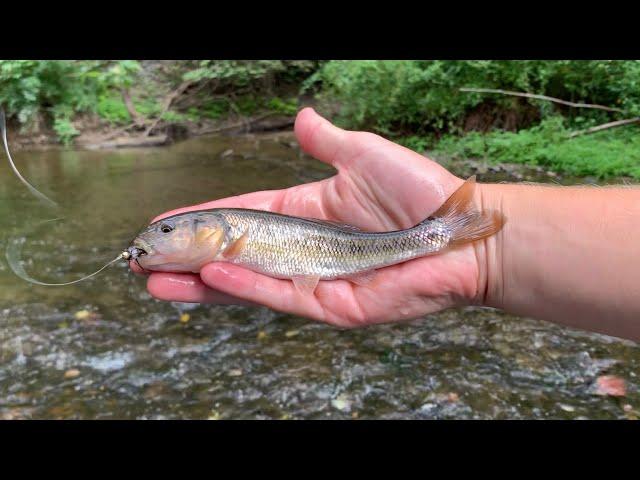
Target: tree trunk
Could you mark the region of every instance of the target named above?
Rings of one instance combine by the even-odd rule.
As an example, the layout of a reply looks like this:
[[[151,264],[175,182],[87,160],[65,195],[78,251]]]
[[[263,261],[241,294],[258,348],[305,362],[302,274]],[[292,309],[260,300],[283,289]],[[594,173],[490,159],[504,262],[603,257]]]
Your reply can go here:
[[[141,127],[145,126],[145,121],[143,117],[136,111],[135,107],[131,98],[129,90],[126,87],[121,90],[122,97],[128,112],[136,126]]]

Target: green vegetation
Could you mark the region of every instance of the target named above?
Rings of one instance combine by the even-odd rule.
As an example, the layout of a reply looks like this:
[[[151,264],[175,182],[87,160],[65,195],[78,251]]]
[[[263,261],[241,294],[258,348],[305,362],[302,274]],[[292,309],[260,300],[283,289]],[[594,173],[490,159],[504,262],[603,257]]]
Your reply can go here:
[[[493,162],[505,162],[538,165],[575,175],[592,175],[602,178],[610,176],[629,176],[640,179],[640,143],[638,126],[623,127],[568,139],[571,131],[588,128],[601,123],[640,115],[640,61],[359,61],[355,62],[328,62],[306,83],[320,89],[319,98],[341,105],[338,120],[345,126],[377,131],[417,151],[429,150],[462,158],[480,158]],[[599,110],[567,107],[546,101],[493,94],[464,93],[458,90],[462,87],[490,88],[541,94],[570,101],[605,105],[623,110],[615,113]]]
[[[446,154],[456,158],[480,158],[494,162],[536,165],[577,176],[594,176],[600,178],[615,176],[629,176],[640,180],[640,138],[637,127],[625,127],[567,139],[568,132],[561,117],[551,117],[535,127],[517,132],[493,132],[486,134],[474,132],[463,137],[447,136],[433,146],[433,154]]]
[[[133,108],[143,121],[157,117],[162,111],[163,94],[158,87],[158,83],[170,90],[183,82],[189,82],[198,87],[199,94],[194,100],[199,107],[190,106],[184,111],[167,111],[161,116],[166,122],[195,121],[201,118],[217,119],[234,112],[243,115],[251,115],[262,108],[289,115],[298,109],[295,95],[283,100],[273,93],[276,85],[298,85],[316,66],[316,62],[304,61],[231,61],[169,62],[160,73],[160,82],[143,78],[140,61],[17,61],[0,61],[0,101],[10,118],[16,118],[24,130],[36,130],[45,125],[50,125],[63,143],[70,143],[79,132],[74,123],[79,114],[95,114],[112,126],[125,125],[133,121],[132,112],[126,104],[123,91],[130,95]]]
[[[109,62],[89,61],[58,61],[50,60],[8,61],[0,61],[0,104],[4,105],[9,116],[15,116],[23,127],[29,126],[37,128],[43,119],[49,121],[63,143],[68,143],[79,133],[71,122],[76,114],[95,111],[100,99],[111,90],[125,87],[132,84],[139,67],[138,62],[128,61]]]
[[[608,113],[597,110],[572,110],[543,101],[504,96],[459,92],[460,87],[471,87],[501,89],[542,94],[570,101],[585,101],[623,109],[631,116],[640,114],[640,62],[634,61],[448,61],[329,61],[307,81],[307,85],[320,84],[320,97],[340,104],[340,120],[347,126],[394,133],[422,133],[432,131],[459,131],[464,129],[465,122],[472,114],[485,114],[495,121],[500,118],[500,112],[510,111],[516,121],[512,127],[528,126],[560,111],[572,121],[583,125],[609,119]]]
[[[343,127],[375,131],[418,151],[429,150],[459,157],[479,157],[490,161],[535,164],[577,175],[611,176],[625,175],[640,178],[637,125],[571,138],[569,133],[607,122],[640,115],[640,61],[623,61],[261,61],[215,60],[156,62],[118,61],[46,61],[0,61],[0,99],[10,118],[19,123],[25,133],[49,126],[63,143],[70,143],[82,131],[84,116],[94,116],[113,128],[134,124],[140,132],[159,119],[160,124],[212,122],[232,117],[260,115],[263,111],[293,116],[302,104],[315,97],[320,111],[331,112],[332,118]],[[491,88],[540,94],[574,102],[597,104],[618,108],[617,112],[570,107],[546,101],[495,94],[460,92],[461,87]]]

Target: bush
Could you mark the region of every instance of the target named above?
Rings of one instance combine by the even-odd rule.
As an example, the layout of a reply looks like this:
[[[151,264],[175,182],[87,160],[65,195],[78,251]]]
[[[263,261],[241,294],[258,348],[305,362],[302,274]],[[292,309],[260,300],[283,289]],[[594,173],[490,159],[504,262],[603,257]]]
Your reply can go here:
[[[270,88],[273,82],[277,80],[292,82],[305,78],[310,72],[316,68],[317,62],[309,61],[291,61],[269,60],[248,61],[238,60],[203,60],[196,63],[193,68],[184,73],[182,79],[196,82],[207,81],[215,81],[214,90],[221,91],[246,87],[252,85],[260,87]]]
[[[7,115],[16,117],[23,126],[29,125],[38,113],[42,113],[51,117],[54,130],[58,133],[60,139],[67,143],[78,133],[72,125],[71,120],[76,113],[83,112],[107,111],[112,117],[121,117],[123,113],[115,111],[113,103],[109,105],[109,92],[131,85],[139,68],[138,62],[132,61],[103,62],[99,61],[13,60],[0,61],[0,102],[6,109]]]
[[[129,113],[120,94],[115,92],[101,95],[98,101],[96,113],[102,118],[113,124],[122,124],[132,121]]]
[[[637,127],[631,126],[568,139],[565,120],[558,116],[548,118],[535,127],[517,132],[494,132],[489,134],[471,133],[463,137],[447,135],[434,147],[434,155],[445,154],[460,158],[480,158],[491,162],[514,163],[543,166],[561,172],[577,176],[591,175],[600,178],[620,176],[628,176],[640,179],[640,138]]]
[[[620,107],[627,110],[626,115],[640,115],[640,61],[465,61],[332,61],[327,63],[307,81],[307,85],[319,85],[321,99],[338,102],[340,109],[339,121],[346,127],[372,129],[388,134],[412,132],[421,133],[429,131],[456,131],[462,128],[465,117],[481,104],[491,104],[505,110],[519,110],[525,105],[536,107],[542,119],[561,113],[567,115],[570,122],[576,121],[584,125],[612,118],[610,114],[598,110],[571,109],[543,101],[503,96],[460,92],[461,87],[493,88],[538,93],[573,101],[580,101]]]

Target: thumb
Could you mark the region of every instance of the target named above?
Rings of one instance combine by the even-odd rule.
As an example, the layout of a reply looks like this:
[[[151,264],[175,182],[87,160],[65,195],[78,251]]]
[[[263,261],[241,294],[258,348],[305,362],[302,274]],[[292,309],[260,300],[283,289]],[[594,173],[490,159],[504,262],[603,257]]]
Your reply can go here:
[[[300,111],[297,116],[294,129],[297,139],[303,150],[319,160],[323,162],[334,166],[338,163],[345,149],[349,132],[337,127],[316,113],[310,106]]]

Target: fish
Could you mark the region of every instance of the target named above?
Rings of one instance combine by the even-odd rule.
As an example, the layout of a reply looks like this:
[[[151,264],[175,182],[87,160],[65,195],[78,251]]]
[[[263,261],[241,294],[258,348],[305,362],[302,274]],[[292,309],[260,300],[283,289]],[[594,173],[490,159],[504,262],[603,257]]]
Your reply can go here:
[[[154,222],[136,236],[131,245],[122,255],[128,260],[135,260],[142,269],[149,271],[198,273],[204,265],[213,262],[228,262],[275,278],[292,280],[298,292],[312,295],[320,280],[344,279],[359,285],[369,285],[374,278],[376,270],[422,257],[441,253],[492,236],[502,229],[507,219],[498,211],[479,211],[473,208],[472,200],[476,183],[474,175],[466,181],[433,213],[413,227],[401,230],[381,232],[368,232],[353,226],[320,219],[291,216],[269,211],[233,208],[220,208],[197,210],[173,215]]]

